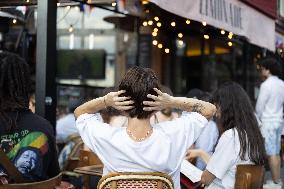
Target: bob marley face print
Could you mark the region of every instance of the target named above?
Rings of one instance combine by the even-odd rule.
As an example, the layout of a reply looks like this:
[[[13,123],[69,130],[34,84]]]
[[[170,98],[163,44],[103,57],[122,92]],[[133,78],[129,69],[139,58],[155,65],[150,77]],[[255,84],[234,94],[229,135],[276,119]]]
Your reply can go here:
[[[30,149],[28,149],[24,151],[17,157],[19,158],[15,160],[15,165],[22,174],[26,174],[27,173],[32,172],[33,169],[35,169],[37,161],[38,161],[38,156],[36,152]]]

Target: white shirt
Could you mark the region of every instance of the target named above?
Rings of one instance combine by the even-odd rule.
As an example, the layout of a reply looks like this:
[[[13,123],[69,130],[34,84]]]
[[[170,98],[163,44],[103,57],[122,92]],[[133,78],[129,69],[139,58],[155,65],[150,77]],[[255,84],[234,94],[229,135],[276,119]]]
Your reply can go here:
[[[208,122],[206,118],[197,113],[192,113],[184,112],[182,116],[172,121],[168,121],[156,124],[153,128],[153,132],[151,136],[144,141],[138,142],[131,139],[126,132],[126,127],[112,127],[105,123],[99,122],[99,114],[83,114],[77,118],[76,125],[84,142],[91,150],[95,152],[104,164],[104,175],[110,172],[155,172],[157,171],[169,174],[173,180],[175,189],[180,189],[180,167],[186,151],[194,142],[200,134],[204,127]]]
[[[241,164],[254,164],[248,159],[248,154],[247,152],[245,160],[241,160],[239,155],[240,149],[240,143],[238,133],[236,129],[229,129],[222,134],[216,147],[214,152],[211,157],[207,165],[206,169],[211,173],[217,177],[212,182],[207,189],[233,189],[235,184],[236,165]]]
[[[57,143],[65,143],[67,139],[70,135],[78,133],[78,129],[76,127],[76,123],[75,118],[73,113],[70,113],[58,120],[56,124],[56,139]]]
[[[270,76],[261,84],[259,94],[256,105],[256,112],[258,116],[262,122],[267,121],[277,121],[282,122],[283,120],[283,114],[284,94],[284,83],[282,80],[275,76]]]
[[[215,122],[212,120],[210,120],[207,125],[198,138],[195,143],[195,148],[197,149],[201,149],[205,151],[210,154],[212,154],[217,141],[218,140],[219,132]],[[202,161],[201,158],[198,158],[195,166],[202,170],[204,170],[204,169],[206,166],[205,162]]]

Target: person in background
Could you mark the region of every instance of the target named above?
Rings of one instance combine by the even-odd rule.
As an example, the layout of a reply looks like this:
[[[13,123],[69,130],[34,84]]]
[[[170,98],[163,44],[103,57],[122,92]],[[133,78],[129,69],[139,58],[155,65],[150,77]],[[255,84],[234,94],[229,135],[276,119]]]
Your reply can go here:
[[[33,94],[30,94],[29,99],[29,108],[34,114],[35,112],[35,93],[31,93]]]
[[[74,111],[80,104],[81,103],[80,100],[76,99],[70,99],[67,106],[68,108],[68,114],[58,120],[57,119],[56,128],[56,139],[57,143],[66,143],[69,136],[76,134],[78,134],[78,131],[75,125],[76,124],[75,122]]]
[[[268,180],[264,187],[264,188],[268,188],[275,187],[281,188],[283,184],[281,180],[280,174],[281,158],[280,160],[281,138],[281,134],[284,122],[283,117],[284,93],[284,82],[277,76],[281,76],[281,66],[279,62],[273,58],[265,58],[258,63],[258,67],[262,78],[264,80],[260,87],[259,93],[256,104],[256,113],[260,120],[262,124],[261,128],[262,134],[265,139],[265,144],[266,152],[268,156],[268,161],[272,177],[272,180]]]
[[[154,72],[150,68],[133,67],[125,74],[120,83],[118,92],[111,92],[106,95],[87,102],[78,107],[74,112],[77,119],[76,125],[84,142],[92,151],[96,153],[104,165],[103,175],[116,171],[125,172],[152,172],[159,171],[170,175],[173,179],[175,189],[180,189],[180,168],[186,151],[194,142],[201,132],[208,121],[214,115],[216,108],[213,104],[195,99],[180,97],[174,97],[160,91],[160,84]],[[117,109],[123,111],[128,118],[128,122],[127,127],[113,127],[100,121],[99,111],[109,106]],[[152,113],[167,108],[178,108],[185,111],[181,117],[173,120],[159,123],[152,126],[149,121]]]
[[[199,149],[204,151],[211,155],[212,155],[213,152],[217,142],[219,136],[219,132],[216,124],[214,120],[212,119],[210,119],[207,125],[198,138],[195,143],[193,147],[195,149]],[[209,102],[211,98],[211,94],[207,92],[204,92],[198,89],[193,89],[188,92],[187,97],[192,98],[196,98],[204,101]],[[197,157],[196,164],[196,168],[197,166],[200,170],[204,170],[206,166],[206,163],[199,157]]]
[[[265,151],[264,142],[258,125],[250,99],[242,87],[238,84],[234,82],[229,82],[222,84],[213,95],[211,102],[216,105],[217,109],[216,116],[216,121],[220,135],[217,145],[212,155],[202,150],[196,149],[189,151],[188,158],[192,158],[201,157],[207,165],[205,170],[202,175],[201,182],[206,185],[208,189],[233,189],[235,184],[236,165],[241,164],[247,164],[264,165],[265,159],[266,158]]]
[[[57,153],[54,134],[52,126],[48,121],[33,113],[29,109],[29,94],[30,80],[29,65],[22,58],[15,54],[6,52],[0,52],[0,147],[26,180],[28,182],[32,182],[46,180],[59,174],[59,167],[57,159]],[[0,174],[4,172],[5,174],[4,166],[0,164]]]

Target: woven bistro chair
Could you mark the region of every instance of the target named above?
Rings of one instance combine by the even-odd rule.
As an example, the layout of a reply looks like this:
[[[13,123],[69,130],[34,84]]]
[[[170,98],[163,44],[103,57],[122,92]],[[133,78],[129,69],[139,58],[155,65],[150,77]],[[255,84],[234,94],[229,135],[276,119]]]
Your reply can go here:
[[[135,189],[173,189],[173,182],[171,178],[171,177],[166,174],[158,172],[119,172],[121,173],[114,172],[116,173],[111,173],[102,177],[99,182],[97,189],[130,189],[128,188]]]

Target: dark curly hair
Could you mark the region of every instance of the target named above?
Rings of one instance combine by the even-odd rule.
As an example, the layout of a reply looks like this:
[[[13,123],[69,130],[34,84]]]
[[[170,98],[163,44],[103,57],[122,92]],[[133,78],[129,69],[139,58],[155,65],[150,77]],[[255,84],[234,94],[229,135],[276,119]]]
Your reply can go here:
[[[28,109],[29,101],[29,95],[30,77],[29,66],[24,59],[17,55],[12,53],[6,52],[1,52],[0,55],[0,120],[8,125],[8,130],[12,129],[16,124],[16,118],[9,117],[7,112],[17,112],[23,109]]]
[[[160,84],[157,77],[153,71],[152,69],[139,67],[136,66],[128,70],[124,77],[119,85],[119,90],[123,90],[127,91],[122,95],[125,96],[129,96],[132,98],[130,99],[134,101],[134,108],[130,110],[126,111],[126,112],[131,118],[136,117],[139,119],[144,119],[149,117],[153,112],[145,111],[143,109],[143,101],[147,100],[149,101],[152,99],[147,98],[147,94],[151,94],[156,95],[158,94],[152,88],[156,88],[160,89]]]
[[[218,90],[213,94],[212,101],[217,107],[217,115],[219,110],[221,115],[216,117],[217,124],[220,131],[220,136],[224,132],[230,129],[235,128],[238,133],[240,144],[240,157],[243,161],[245,159],[245,155],[247,152],[251,161],[258,165],[263,165],[265,160],[265,150],[263,138],[261,134],[251,102],[247,94],[242,87],[238,84],[234,82],[227,82],[220,86]]]

